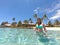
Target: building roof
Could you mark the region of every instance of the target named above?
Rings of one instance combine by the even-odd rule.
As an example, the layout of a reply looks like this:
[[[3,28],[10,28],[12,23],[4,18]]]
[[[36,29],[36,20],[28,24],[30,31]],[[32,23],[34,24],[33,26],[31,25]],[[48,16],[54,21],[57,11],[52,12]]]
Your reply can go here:
[[[11,26],[11,24],[5,24],[5,26]]]

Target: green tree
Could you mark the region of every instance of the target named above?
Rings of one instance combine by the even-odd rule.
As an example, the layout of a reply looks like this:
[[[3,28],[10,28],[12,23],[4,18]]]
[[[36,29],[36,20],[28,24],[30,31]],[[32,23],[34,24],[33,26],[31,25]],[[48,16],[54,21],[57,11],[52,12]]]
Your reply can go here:
[[[24,20],[24,24],[28,24],[29,23],[28,20]]]
[[[12,22],[12,27],[16,27],[17,26],[17,22]]]
[[[12,18],[13,21],[15,21],[15,18]]]
[[[29,23],[33,23],[32,19],[30,17],[29,22]]]
[[[52,24],[50,20],[48,23],[49,26]]]
[[[36,18],[38,18],[37,14],[34,14],[34,18],[38,19]]]
[[[22,26],[22,22],[20,20],[17,25],[19,27],[21,27]]]
[[[48,26],[54,27],[53,26],[53,25],[51,21],[48,22]]]
[[[12,27],[16,27],[17,26],[17,22],[15,22],[15,18],[12,18],[13,22],[12,23]]]
[[[59,21],[56,19],[54,24],[57,25],[59,25]]]
[[[44,14],[42,18],[42,22],[44,19],[48,19],[49,20],[46,14]]]
[[[28,20],[24,20],[24,26],[22,27],[27,27],[29,22]]]

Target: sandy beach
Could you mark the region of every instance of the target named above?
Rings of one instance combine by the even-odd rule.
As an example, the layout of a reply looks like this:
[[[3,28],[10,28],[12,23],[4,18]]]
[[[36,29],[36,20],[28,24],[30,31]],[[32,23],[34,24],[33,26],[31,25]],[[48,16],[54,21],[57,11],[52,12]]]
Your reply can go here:
[[[47,31],[48,30],[60,31],[60,27],[46,27]]]

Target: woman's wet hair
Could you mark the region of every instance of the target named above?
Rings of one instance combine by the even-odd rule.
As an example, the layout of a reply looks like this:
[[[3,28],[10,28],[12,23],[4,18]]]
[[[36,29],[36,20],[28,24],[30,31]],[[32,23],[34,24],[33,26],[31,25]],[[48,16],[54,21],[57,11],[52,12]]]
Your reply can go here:
[[[37,21],[39,20],[41,25],[41,22],[42,24],[41,18],[37,18]],[[38,23],[39,22],[37,22],[37,23]]]
[[[41,18],[37,18],[37,20],[41,20]]]

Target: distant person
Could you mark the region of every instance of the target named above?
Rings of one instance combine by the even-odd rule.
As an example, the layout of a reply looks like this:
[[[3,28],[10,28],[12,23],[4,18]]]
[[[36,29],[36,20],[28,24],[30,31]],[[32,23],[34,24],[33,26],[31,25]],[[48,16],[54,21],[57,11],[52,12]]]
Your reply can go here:
[[[55,45],[57,43],[55,39],[53,38],[48,38],[47,33],[47,31],[45,25],[43,24],[41,19],[39,18],[37,18],[37,23],[35,29],[36,33],[38,36],[39,38],[37,39],[45,45],[51,45],[51,44]],[[49,43],[50,42],[52,43]],[[53,44],[53,42],[54,42],[54,43]]]
[[[50,41],[45,37],[47,37],[46,32],[47,34],[47,31],[44,24],[43,24],[41,19],[39,18],[37,18],[37,23],[35,29],[36,33],[39,37],[39,41],[43,42]]]
[[[37,18],[37,22],[35,30],[36,32],[44,34],[44,32],[48,32],[47,31],[44,24],[43,24],[41,19],[39,18]]]

